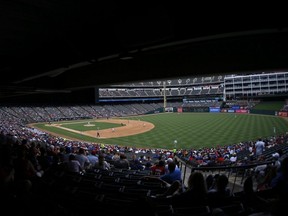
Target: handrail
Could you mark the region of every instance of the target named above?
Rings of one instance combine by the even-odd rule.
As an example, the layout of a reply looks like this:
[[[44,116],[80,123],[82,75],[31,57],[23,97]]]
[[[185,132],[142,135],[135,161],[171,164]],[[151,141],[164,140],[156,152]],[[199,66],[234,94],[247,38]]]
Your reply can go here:
[[[273,161],[268,161],[250,164],[242,165],[229,164],[216,166],[205,166],[193,167],[193,165],[189,164],[185,161],[177,156],[175,156],[177,159],[179,163],[179,167],[182,172],[182,183],[186,186],[187,186],[187,182],[190,174],[191,172],[198,171],[202,172],[206,175],[216,171],[221,172],[226,171],[227,177],[229,178],[229,182],[233,185],[232,186],[231,192],[233,193],[237,183],[237,185],[241,187],[237,190],[242,190],[242,184],[244,181],[245,177],[247,177],[251,172],[250,173],[251,168],[254,168],[261,165],[267,165],[272,164],[275,162]],[[233,180],[233,174],[235,174]]]

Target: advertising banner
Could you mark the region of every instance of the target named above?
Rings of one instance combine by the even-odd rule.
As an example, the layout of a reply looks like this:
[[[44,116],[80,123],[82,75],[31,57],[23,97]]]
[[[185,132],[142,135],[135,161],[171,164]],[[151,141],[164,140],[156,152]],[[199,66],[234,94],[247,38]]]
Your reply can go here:
[[[240,109],[240,106],[232,106],[231,109],[236,110]]]
[[[178,107],[177,110],[178,113],[182,113],[183,111],[182,107]]]
[[[220,107],[209,107],[209,112],[220,112]]]
[[[278,112],[278,116],[287,117],[288,117],[288,112]]]
[[[239,110],[235,110],[236,113],[248,113],[248,110],[240,109]]]

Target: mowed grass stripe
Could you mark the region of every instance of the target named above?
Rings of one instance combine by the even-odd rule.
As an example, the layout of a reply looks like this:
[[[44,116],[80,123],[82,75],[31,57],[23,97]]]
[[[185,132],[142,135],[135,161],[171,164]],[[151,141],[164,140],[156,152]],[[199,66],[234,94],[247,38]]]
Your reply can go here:
[[[255,140],[259,137],[268,137],[274,135],[273,128],[276,127],[276,133],[278,134],[287,133],[288,123],[285,119],[272,116],[240,114],[220,113],[164,113],[164,114],[130,117],[125,119],[139,120],[151,122],[155,125],[155,128],[145,133],[141,134],[124,137],[107,139],[99,139],[81,136],[85,141],[136,147],[151,148],[160,148],[169,149],[174,148],[174,140],[177,140],[177,148],[196,148],[222,146],[235,144],[244,141]],[[69,132],[69,136],[76,138],[76,137]],[[50,129],[46,127],[45,130]]]

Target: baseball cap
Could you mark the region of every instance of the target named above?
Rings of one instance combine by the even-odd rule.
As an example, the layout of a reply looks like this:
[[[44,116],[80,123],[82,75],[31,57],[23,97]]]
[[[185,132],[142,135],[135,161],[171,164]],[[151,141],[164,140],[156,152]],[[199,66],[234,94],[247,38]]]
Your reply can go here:
[[[168,162],[173,162],[173,159],[172,158],[168,158],[167,161]]]
[[[280,156],[278,152],[277,152],[273,154],[272,153],[272,157],[277,158],[281,157]]]

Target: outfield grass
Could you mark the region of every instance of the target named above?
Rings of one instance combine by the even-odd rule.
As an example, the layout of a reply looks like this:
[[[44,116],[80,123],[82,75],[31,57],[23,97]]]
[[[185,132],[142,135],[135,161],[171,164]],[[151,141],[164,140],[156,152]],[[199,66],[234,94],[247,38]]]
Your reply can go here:
[[[288,122],[282,118],[274,117],[276,116],[254,115],[243,114],[217,113],[167,113],[163,114],[151,115],[131,117],[125,119],[148,121],[154,124],[155,128],[148,132],[136,135],[124,137],[105,139],[99,139],[85,136],[53,127],[48,127],[43,124],[37,124],[36,127],[51,131],[52,132],[91,142],[111,144],[136,147],[173,149],[175,147],[174,140],[177,140],[177,148],[194,148],[198,149],[202,147],[211,147],[229,145],[238,143],[242,141],[255,140],[260,137],[265,138],[274,134],[274,126],[276,130],[276,134],[286,133],[288,128]],[[87,120],[79,124],[80,120],[74,123],[70,122],[69,127],[80,131],[87,130],[91,130],[91,128],[83,127],[83,124],[87,124]],[[98,127],[102,128],[102,126],[97,123]],[[105,123],[109,128],[110,123]],[[92,121],[91,119],[91,124],[96,124]],[[115,127],[114,123],[111,127]]]

